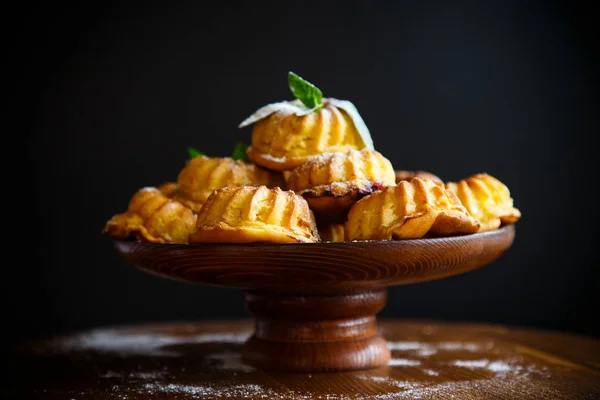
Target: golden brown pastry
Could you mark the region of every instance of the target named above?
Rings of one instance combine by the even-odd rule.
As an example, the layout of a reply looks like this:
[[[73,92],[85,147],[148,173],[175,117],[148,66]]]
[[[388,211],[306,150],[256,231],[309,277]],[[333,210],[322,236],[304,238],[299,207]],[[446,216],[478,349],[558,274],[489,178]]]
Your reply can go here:
[[[480,224],[480,231],[487,231],[499,228],[501,224],[507,224],[514,223],[520,218],[521,214],[519,210],[513,206],[513,200],[510,195],[508,187],[494,177],[486,173],[479,173],[457,182],[450,182],[446,183],[446,187],[458,197],[464,206],[470,213]]]
[[[178,184],[175,182],[165,182],[157,187],[158,190],[164,195],[170,198],[174,197],[178,190]]]
[[[136,192],[130,200],[127,211],[123,213],[114,215],[105,225],[104,231],[112,237],[122,239],[132,237],[139,232],[140,228],[148,217],[158,208],[164,204],[168,200],[156,187],[144,187]]]
[[[116,239],[125,239],[135,237],[145,220],[137,213],[128,211],[123,213],[117,214],[111,217],[109,221],[105,224],[104,231],[107,234]]]
[[[181,171],[178,176],[178,183],[179,189],[175,196],[176,199],[198,213],[203,204],[214,190],[226,187],[237,187],[247,185],[274,187],[284,187],[283,175],[279,172],[271,171],[240,160],[234,160],[228,157],[223,158],[202,156],[198,156],[191,159]]]
[[[305,198],[314,212],[334,218],[346,215],[347,211],[359,198],[381,189],[395,185],[395,173],[390,161],[378,152],[374,150],[363,149],[345,152],[327,153],[309,158],[306,162],[291,171],[287,181],[287,187]]]
[[[471,216],[453,193],[445,188],[443,184],[415,177],[408,181],[402,181],[398,184],[372,194],[358,201],[351,207],[345,224],[346,240],[383,240],[420,238],[426,235],[446,235],[477,232],[480,224]]]
[[[106,223],[104,231],[112,237],[120,239],[135,237],[140,240],[158,243],[187,243],[188,236],[195,227],[197,217],[191,210],[175,200],[170,199],[154,187],[146,187],[137,191],[131,199],[127,211],[114,216]]]
[[[267,117],[256,122],[253,127],[251,145],[248,149],[247,153],[250,160],[259,165],[274,170],[287,170],[292,169],[300,165],[310,157],[327,152],[345,152],[352,149],[361,149],[366,147],[359,134],[351,117],[343,110],[329,103],[325,98],[322,107],[317,111],[312,111],[304,115],[298,116],[293,109],[283,109],[273,113]],[[296,101],[291,103],[300,104]]]
[[[405,180],[409,180],[415,177],[418,177],[422,179],[427,179],[432,180],[436,182],[443,183],[442,179],[436,175],[432,173],[426,171],[418,170],[414,171],[404,170],[396,170],[395,175],[396,183]]]
[[[329,223],[321,224],[317,224],[319,234],[322,242],[345,242],[345,237],[344,224],[340,223],[334,224],[336,223],[327,224]]]
[[[284,191],[279,188],[270,189],[265,186],[245,186],[241,187],[227,187],[214,191],[205,203],[198,215],[196,231],[191,234],[189,239],[190,243],[211,242],[245,243],[251,242],[291,243],[314,242],[320,241],[313,213],[304,199],[291,191]]]

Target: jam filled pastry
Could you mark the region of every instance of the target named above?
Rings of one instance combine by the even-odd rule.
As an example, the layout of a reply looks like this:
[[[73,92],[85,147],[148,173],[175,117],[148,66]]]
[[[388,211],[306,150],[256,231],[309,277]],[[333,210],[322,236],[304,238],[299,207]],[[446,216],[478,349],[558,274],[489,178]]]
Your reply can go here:
[[[455,195],[440,183],[415,177],[408,181],[402,181],[398,184],[372,194],[360,200],[351,207],[345,224],[347,240],[383,240],[420,238],[427,236],[461,234],[478,232],[479,224],[468,212]]]
[[[305,198],[317,216],[322,215],[338,222],[343,222],[350,207],[360,198],[390,186],[395,186],[395,173],[390,161],[375,150],[362,149],[364,150],[351,150],[347,152],[326,153],[309,159],[303,164],[292,171],[287,180],[287,187]]]

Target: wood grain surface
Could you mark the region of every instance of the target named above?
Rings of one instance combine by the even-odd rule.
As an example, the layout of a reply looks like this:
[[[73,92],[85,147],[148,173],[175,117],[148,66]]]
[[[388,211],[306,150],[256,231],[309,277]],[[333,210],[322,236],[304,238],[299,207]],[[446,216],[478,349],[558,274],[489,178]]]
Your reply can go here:
[[[183,245],[173,244],[157,244],[134,241],[115,241],[116,250],[127,262],[147,272],[168,278],[194,283],[286,294],[341,294],[388,286],[421,282],[459,274],[487,264],[499,257],[512,245],[515,234],[514,225],[508,225],[494,231],[458,236],[407,240],[350,242],[338,243],[258,244],[228,244],[224,243]]]
[[[304,400],[313,399],[344,400],[371,399],[460,399],[464,400],[509,399],[600,399],[600,339],[553,332],[509,328],[502,326],[385,320],[379,323],[381,333],[388,341],[392,356],[387,365],[377,369],[340,373],[287,373],[262,371],[244,363],[242,357],[242,345],[254,330],[251,321],[180,323],[130,326],[94,330],[32,343],[27,343],[2,358],[9,367],[3,377],[3,398],[12,399],[258,399]]]

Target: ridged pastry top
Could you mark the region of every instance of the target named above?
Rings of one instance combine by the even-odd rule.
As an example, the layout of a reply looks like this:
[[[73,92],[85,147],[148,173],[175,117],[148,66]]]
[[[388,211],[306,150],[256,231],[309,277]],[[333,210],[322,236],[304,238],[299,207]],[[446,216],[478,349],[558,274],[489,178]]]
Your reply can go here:
[[[479,224],[467,211],[455,195],[441,184],[430,180],[423,180],[416,177],[408,181],[402,181],[398,184],[376,192],[356,202],[350,209],[345,226],[347,240],[382,240],[420,238],[426,235],[445,235],[477,232]]]
[[[325,153],[321,155],[312,157],[291,172],[287,181],[288,189],[293,190],[298,194],[318,197],[323,195],[334,196],[342,196],[354,191],[360,191],[367,194],[375,190],[395,185],[395,172],[390,161],[375,150],[364,149],[362,150],[352,150],[345,152]]]
[[[327,152],[343,152],[353,149],[361,149],[366,147],[362,141],[352,120],[346,112],[328,103],[326,98],[321,109],[299,117],[292,110],[278,111],[255,123],[252,132],[252,141],[247,153],[249,158],[256,164],[275,170],[287,170],[297,167],[310,157]]]
[[[196,230],[190,237],[190,243],[203,242],[228,242],[232,243],[255,242],[287,243],[310,242],[316,242],[320,241],[313,214],[304,198],[291,191],[285,191],[278,188],[270,189],[265,186],[256,187],[250,186],[228,187],[217,190],[208,198],[198,215]]]
[[[396,179],[396,183],[405,180],[409,180],[415,177],[418,177],[422,179],[427,179],[435,181],[443,184],[443,180],[436,175],[432,173],[426,171],[418,170],[414,171],[404,170],[396,170],[395,173]]]
[[[480,231],[485,231],[497,229],[503,223],[507,224],[516,222],[520,218],[521,214],[519,210],[513,206],[513,201],[507,186],[491,175],[484,173],[479,173],[457,182],[447,182],[446,188],[455,193],[465,207],[481,224]]]
[[[284,187],[283,177],[281,173],[261,168],[256,165],[227,157],[223,158],[215,157],[199,156],[191,159],[180,172],[178,176],[178,192],[175,196],[176,199],[197,212],[201,209],[203,204],[214,190],[226,187],[237,187],[247,185],[275,187]]]
[[[170,199],[154,187],[146,187],[137,191],[131,199],[126,213],[114,215],[105,225],[105,232],[114,238],[123,239],[133,237],[143,240],[156,243],[187,243],[190,232],[195,229],[196,217],[192,210],[186,207],[177,201]]]

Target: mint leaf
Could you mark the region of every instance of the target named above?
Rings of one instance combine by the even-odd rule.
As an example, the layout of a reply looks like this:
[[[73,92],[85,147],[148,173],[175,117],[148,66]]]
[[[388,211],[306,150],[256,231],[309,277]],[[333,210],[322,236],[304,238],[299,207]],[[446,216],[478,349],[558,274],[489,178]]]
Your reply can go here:
[[[311,109],[315,109],[321,106],[323,97],[321,90],[309,82],[305,80],[296,74],[290,71],[288,74],[288,84],[292,94],[306,106]]]
[[[188,146],[188,153],[189,159],[192,159],[199,156],[204,156],[205,154],[201,152],[190,146]]]
[[[248,146],[244,143],[240,141],[238,141],[232,153],[231,158],[234,160],[241,160],[245,162],[249,162],[246,151]]]

